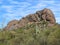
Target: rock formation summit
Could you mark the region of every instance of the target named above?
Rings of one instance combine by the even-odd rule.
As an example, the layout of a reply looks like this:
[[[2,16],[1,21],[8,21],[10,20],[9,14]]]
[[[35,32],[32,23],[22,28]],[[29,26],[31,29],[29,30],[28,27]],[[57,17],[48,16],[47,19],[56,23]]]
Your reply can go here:
[[[45,9],[35,12],[37,13],[26,15],[28,16],[24,17],[18,21],[19,20],[13,20],[9,22],[5,28],[5,30],[11,30],[20,28],[24,26],[29,23],[34,22],[39,22],[43,20],[48,22],[49,23],[48,26],[53,26],[56,22],[53,12],[49,9],[45,8]]]

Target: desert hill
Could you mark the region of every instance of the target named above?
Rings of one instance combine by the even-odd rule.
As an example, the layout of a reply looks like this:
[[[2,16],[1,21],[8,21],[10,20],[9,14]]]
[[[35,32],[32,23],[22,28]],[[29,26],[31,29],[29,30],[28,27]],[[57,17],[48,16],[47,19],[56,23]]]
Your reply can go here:
[[[21,18],[23,19],[17,20],[13,20],[9,22],[5,28],[5,30],[11,30],[20,28],[26,26],[28,24],[39,22],[43,21],[48,22],[48,26],[53,26],[56,22],[53,12],[49,9],[45,8],[44,9],[36,12],[37,13],[26,15],[28,16]]]

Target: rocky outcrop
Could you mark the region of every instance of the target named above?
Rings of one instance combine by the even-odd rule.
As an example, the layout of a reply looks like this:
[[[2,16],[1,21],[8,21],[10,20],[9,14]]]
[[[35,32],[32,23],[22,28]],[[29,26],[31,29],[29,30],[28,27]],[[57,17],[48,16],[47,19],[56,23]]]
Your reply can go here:
[[[50,9],[44,8],[46,9],[40,10],[42,11],[37,11],[37,12],[33,14],[29,14],[28,16],[24,17],[18,21],[19,20],[14,20],[8,23],[8,24],[5,29],[8,30],[10,30],[20,28],[26,25],[31,22],[38,22],[43,21],[43,20],[48,22],[49,23],[48,26],[53,26],[56,22],[54,15]]]
[[[18,20],[13,20],[9,22],[5,28],[5,30],[10,30],[19,28],[18,27]]]

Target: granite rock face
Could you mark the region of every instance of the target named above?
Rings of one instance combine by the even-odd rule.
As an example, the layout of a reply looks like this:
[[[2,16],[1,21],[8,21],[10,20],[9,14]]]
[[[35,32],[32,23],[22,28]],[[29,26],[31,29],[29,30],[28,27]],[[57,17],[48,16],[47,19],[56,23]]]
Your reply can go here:
[[[5,28],[5,30],[10,30],[19,28],[18,27],[18,20],[13,20],[9,22]]]
[[[53,26],[56,22],[53,12],[49,9],[46,8],[40,11],[35,12],[37,13],[26,15],[28,16],[24,17],[18,21],[19,20],[13,20],[9,22],[5,28],[5,30],[11,30],[23,27],[24,26],[31,22],[38,22],[43,21],[43,20],[48,22],[49,23],[48,26]]]

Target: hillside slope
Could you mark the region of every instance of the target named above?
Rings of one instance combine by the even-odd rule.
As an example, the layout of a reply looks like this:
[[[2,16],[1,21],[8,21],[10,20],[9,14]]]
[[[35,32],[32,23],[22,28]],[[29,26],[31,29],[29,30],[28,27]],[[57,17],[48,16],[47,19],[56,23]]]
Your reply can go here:
[[[43,13],[41,12],[41,15],[39,15],[40,14],[40,11],[36,12],[36,14],[38,14],[39,21],[38,19],[37,20],[35,18],[32,18],[36,16],[34,14],[33,17],[30,17],[30,16],[32,16],[32,15],[29,15],[23,18],[19,22],[18,20],[13,20],[13,21],[11,21],[10,23],[8,23],[7,27],[6,27],[6,30],[2,30],[2,31],[0,31],[0,45],[60,45],[60,24],[57,24],[54,16],[52,13],[49,9],[45,9],[41,11],[44,11],[45,13]],[[47,13],[47,12],[50,12],[50,13]],[[16,26],[18,26],[17,29]],[[22,27],[19,27],[19,26],[22,26]],[[46,10],[48,11],[46,12]],[[30,18],[31,20],[29,20]],[[24,23],[25,21],[26,23]],[[28,20],[28,21],[25,20]],[[27,18],[27,17],[29,17]],[[27,23],[27,22],[29,22]],[[20,23],[22,23],[20,24]],[[46,13],[47,13],[47,14]],[[45,15],[44,15],[45,14]],[[33,21],[32,21],[33,20]],[[22,24],[22,25],[21,25]],[[10,29],[11,28],[11,29]]]
[[[0,31],[0,45],[60,45],[60,25],[58,24],[53,25],[55,26],[50,27],[46,26],[48,27],[41,27],[39,26],[40,24],[36,25],[34,23],[32,24],[31,24],[27,26],[14,30],[6,30]],[[41,22],[41,26],[45,24],[42,23]]]

